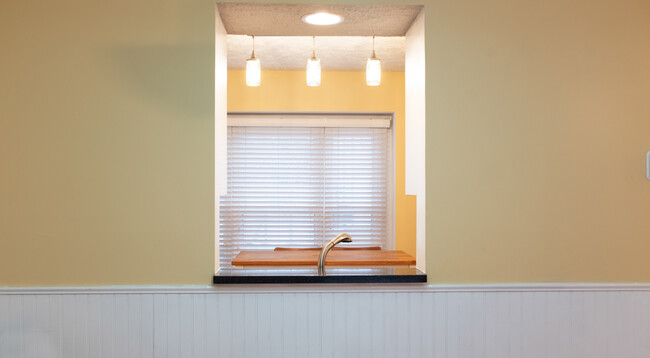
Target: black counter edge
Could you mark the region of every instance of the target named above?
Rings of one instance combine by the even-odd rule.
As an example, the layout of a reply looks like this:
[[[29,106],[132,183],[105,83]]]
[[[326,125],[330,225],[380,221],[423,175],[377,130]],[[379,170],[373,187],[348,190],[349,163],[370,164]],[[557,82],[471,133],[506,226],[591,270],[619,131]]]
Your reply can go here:
[[[213,284],[306,284],[317,284],[330,283],[334,284],[353,283],[379,283],[383,284],[390,283],[427,283],[427,274],[419,274],[417,275],[343,275],[321,276],[288,276],[284,275],[272,276],[225,276],[213,275]]]

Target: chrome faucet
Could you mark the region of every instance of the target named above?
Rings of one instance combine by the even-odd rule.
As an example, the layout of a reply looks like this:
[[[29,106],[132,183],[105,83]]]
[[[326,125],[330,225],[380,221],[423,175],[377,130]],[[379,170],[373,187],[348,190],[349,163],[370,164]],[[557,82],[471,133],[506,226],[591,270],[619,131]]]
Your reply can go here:
[[[337,236],[333,239],[329,241],[327,245],[321,249],[319,258],[318,263],[318,270],[319,276],[325,276],[325,263],[326,257],[329,251],[336,245],[341,242],[352,242],[351,237],[347,234],[344,233]]]

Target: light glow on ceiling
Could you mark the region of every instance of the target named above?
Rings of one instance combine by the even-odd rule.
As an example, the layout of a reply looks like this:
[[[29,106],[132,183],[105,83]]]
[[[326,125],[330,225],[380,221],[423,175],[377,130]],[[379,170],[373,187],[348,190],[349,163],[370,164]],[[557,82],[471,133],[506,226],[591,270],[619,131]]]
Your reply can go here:
[[[328,25],[333,25],[341,23],[343,21],[343,17],[339,15],[323,12],[320,12],[312,14],[306,15],[302,17],[302,21],[308,24],[315,25],[323,26]]]

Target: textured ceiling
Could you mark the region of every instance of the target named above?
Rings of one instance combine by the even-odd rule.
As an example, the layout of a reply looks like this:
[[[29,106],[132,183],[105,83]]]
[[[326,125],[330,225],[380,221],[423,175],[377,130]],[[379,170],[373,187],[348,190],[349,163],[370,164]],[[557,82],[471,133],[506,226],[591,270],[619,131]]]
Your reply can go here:
[[[255,36],[255,55],[260,59],[263,70],[304,70],[308,59],[312,52],[312,37],[298,36]],[[330,36],[328,37],[316,37],[316,56],[320,59],[323,71],[332,70],[340,70],[365,71],[366,59],[372,55],[372,38],[361,36]],[[404,59],[405,37],[377,37],[375,41],[376,56],[382,60],[382,71],[404,71]],[[244,69],[246,60],[251,55],[252,45],[252,40],[250,36],[240,35],[227,35],[228,69]]]
[[[404,36],[406,32],[423,6],[416,5],[324,5],[278,4],[226,3],[217,3],[218,9],[222,20],[228,34],[267,36],[383,36]],[[300,19],[305,15],[320,11],[325,11],[344,16],[344,21],[340,24],[329,26],[320,26],[305,24]]]

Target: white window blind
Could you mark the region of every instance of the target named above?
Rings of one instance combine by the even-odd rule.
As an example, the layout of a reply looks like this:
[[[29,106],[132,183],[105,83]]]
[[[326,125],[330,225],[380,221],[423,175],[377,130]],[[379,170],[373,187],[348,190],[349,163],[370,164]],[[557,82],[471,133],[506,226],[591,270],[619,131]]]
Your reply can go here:
[[[348,246],[379,246],[389,249],[393,244],[388,240],[392,233],[391,193],[392,189],[392,137],[389,117],[359,116],[346,121],[347,117],[334,116],[329,120],[321,116],[291,116],[289,121],[279,116],[231,116],[229,117],[228,140],[228,193],[220,198],[220,267],[232,267],[231,261],[240,250],[271,250],[277,247],[313,247],[322,245],[342,232],[350,234],[353,240]]]

